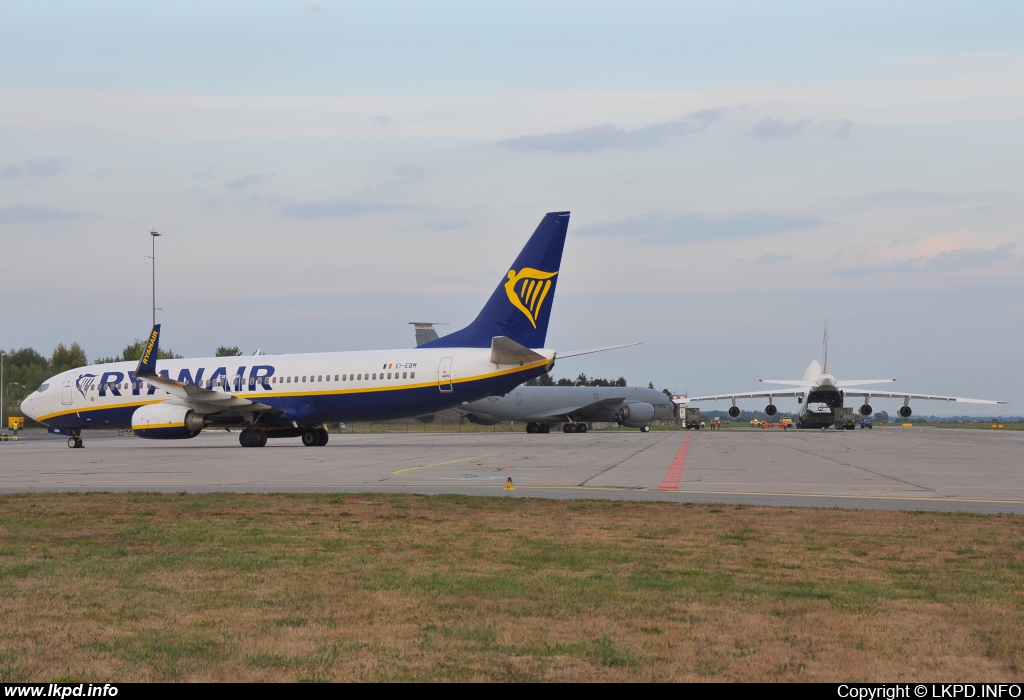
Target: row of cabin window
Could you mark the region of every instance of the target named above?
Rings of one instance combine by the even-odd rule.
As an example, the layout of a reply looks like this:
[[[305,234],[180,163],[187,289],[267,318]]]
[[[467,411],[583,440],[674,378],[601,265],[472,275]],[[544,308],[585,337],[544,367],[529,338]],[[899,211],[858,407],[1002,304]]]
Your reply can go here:
[[[349,381],[378,380],[378,374],[380,379],[404,379],[415,378],[415,372],[386,372],[388,373],[380,372],[380,373],[337,374],[333,377],[333,381]],[[269,378],[270,383],[292,383],[293,379],[291,376],[285,377],[280,377],[281,381],[278,382],[279,377],[275,376]],[[315,381],[311,374],[308,379],[311,382],[331,381],[331,375],[317,375]],[[256,383],[256,378],[249,378],[249,385],[253,387]],[[293,383],[299,383],[300,377],[295,375]],[[302,375],[301,380],[303,383],[307,381],[307,377]],[[267,378],[260,378],[263,382],[267,382]]]
[[[375,373],[360,373],[352,375],[344,374],[340,375],[340,381],[357,381],[366,380],[377,380],[379,373],[381,379],[392,379],[392,373],[395,379],[415,378],[415,371],[412,372],[387,372],[385,377],[385,372]],[[215,386],[229,386],[227,380],[207,380],[199,384],[206,389]],[[261,383],[266,383],[268,379],[271,383],[292,383],[292,377],[279,377],[282,381],[278,382],[278,376],[266,378],[262,376]],[[315,380],[312,374],[307,378],[312,382],[331,381],[331,375],[317,375]],[[125,382],[122,387],[112,384],[106,384],[105,390],[120,388],[127,390],[132,386],[129,382]],[[256,386],[256,378],[249,377],[249,386]],[[294,383],[300,383],[300,376],[294,376]],[[307,376],[301,376],[301,382],[306,383]],[[339,381],[339,375],[335,374],[334,381]],[[93,385],[88,390],[95,390],[97,386]]]

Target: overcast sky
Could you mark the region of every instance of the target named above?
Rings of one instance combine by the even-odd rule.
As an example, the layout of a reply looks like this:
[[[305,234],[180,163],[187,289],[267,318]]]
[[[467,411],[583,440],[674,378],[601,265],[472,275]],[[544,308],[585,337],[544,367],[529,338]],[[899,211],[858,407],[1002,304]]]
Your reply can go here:
[[[639,340],[643,346],[559,362],[555,376],[612,376],[692,394],[758,390],[757,378],[797,378],[821,352],[822,329],[828,317],[830,372],[841,378],[897,377],[892,390],[1010,400],[999,409],[917,402],[917,414],[1024,414],[1024,7],[1020,2],[540,3],[248,2],[4,2],[0,9],[0,292],[4,301],[0,348],[33,347],[48,354],[57,343],[81,342],[90,358],[113,354],[147,333],[151,320],[150,226],[157,226],[157,301],[165,345],[187,356],[209,356],[219,344],[277,353],[405,347],[414,343],[409,320],[447,321],[449,332],[471,321],[546,211],[572,211],[547,344],[561,352]],[[898,401],[874,401],[876,410],[895,410]]]

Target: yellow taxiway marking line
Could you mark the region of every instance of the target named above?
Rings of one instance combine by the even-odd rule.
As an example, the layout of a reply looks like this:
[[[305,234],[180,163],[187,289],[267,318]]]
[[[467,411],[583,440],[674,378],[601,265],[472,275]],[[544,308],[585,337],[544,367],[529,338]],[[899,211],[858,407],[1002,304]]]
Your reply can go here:
[[[482,455],[463,458],[444,462],[409,468],[392,472],[393,475],[403,475],[409,472],[419,470],[440,466],[489,457],[494,456],[493,454],[485,454],[487,455]]]

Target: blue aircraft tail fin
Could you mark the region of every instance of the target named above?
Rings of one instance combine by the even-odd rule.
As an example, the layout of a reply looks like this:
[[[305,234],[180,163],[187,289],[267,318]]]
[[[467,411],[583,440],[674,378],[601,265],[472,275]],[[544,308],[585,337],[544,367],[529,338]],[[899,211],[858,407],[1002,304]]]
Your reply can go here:
[[[461,347],[490,348],[494,337],[505,336],[528,348],[543,348],[555,292],[570,212],[555,212],[546,214],[512,266],[501,281],[476,319],[465,328],[424,344],[418,347]]]
[[[156,364],[158,353],[158,347],[161,324],[155,324],[144,346],[135,375],[137,377],[155,376],[156,372]]]

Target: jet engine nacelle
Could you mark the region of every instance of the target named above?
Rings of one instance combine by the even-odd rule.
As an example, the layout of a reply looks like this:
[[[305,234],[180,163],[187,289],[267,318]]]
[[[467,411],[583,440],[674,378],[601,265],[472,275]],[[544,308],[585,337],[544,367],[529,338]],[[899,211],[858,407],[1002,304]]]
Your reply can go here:
[[[156,439],[186,439],[194,437],[200,433],[202,429],[211,423],[210,419],[202,416],[196,415],[193,410],[180,406],[160,403],[141,407],[135,411],[132,417],[132,429],[135,435],[143,438]]]
[[[618,422],[628,427],[641,428],[649,424],[655,417],[655,409],[653,405],[642,402],[632,402],[625,405],[618,413]]]
[[[487,414],[467,413],[463,414],[468,421],[474,424],[484,426],[491,426],[500,422],[500,419]]]
[[[737,406],[733,406],[728,409],[728,415],[734,419],[739,417],[741,412]]]
[[[777,407],[772,404],[768,404],[764,410],[765,414],[770,417],[776,415],[777,411]]]
[[[898,411],[898,413],[901,417],[906,418],[910,417],[912,414],[912,409],[908,406],[902,406]]]
[[[864,404],[860,407],[859,411],[862,416],[870,416],[872,413],[872,407],[868,404]]]

